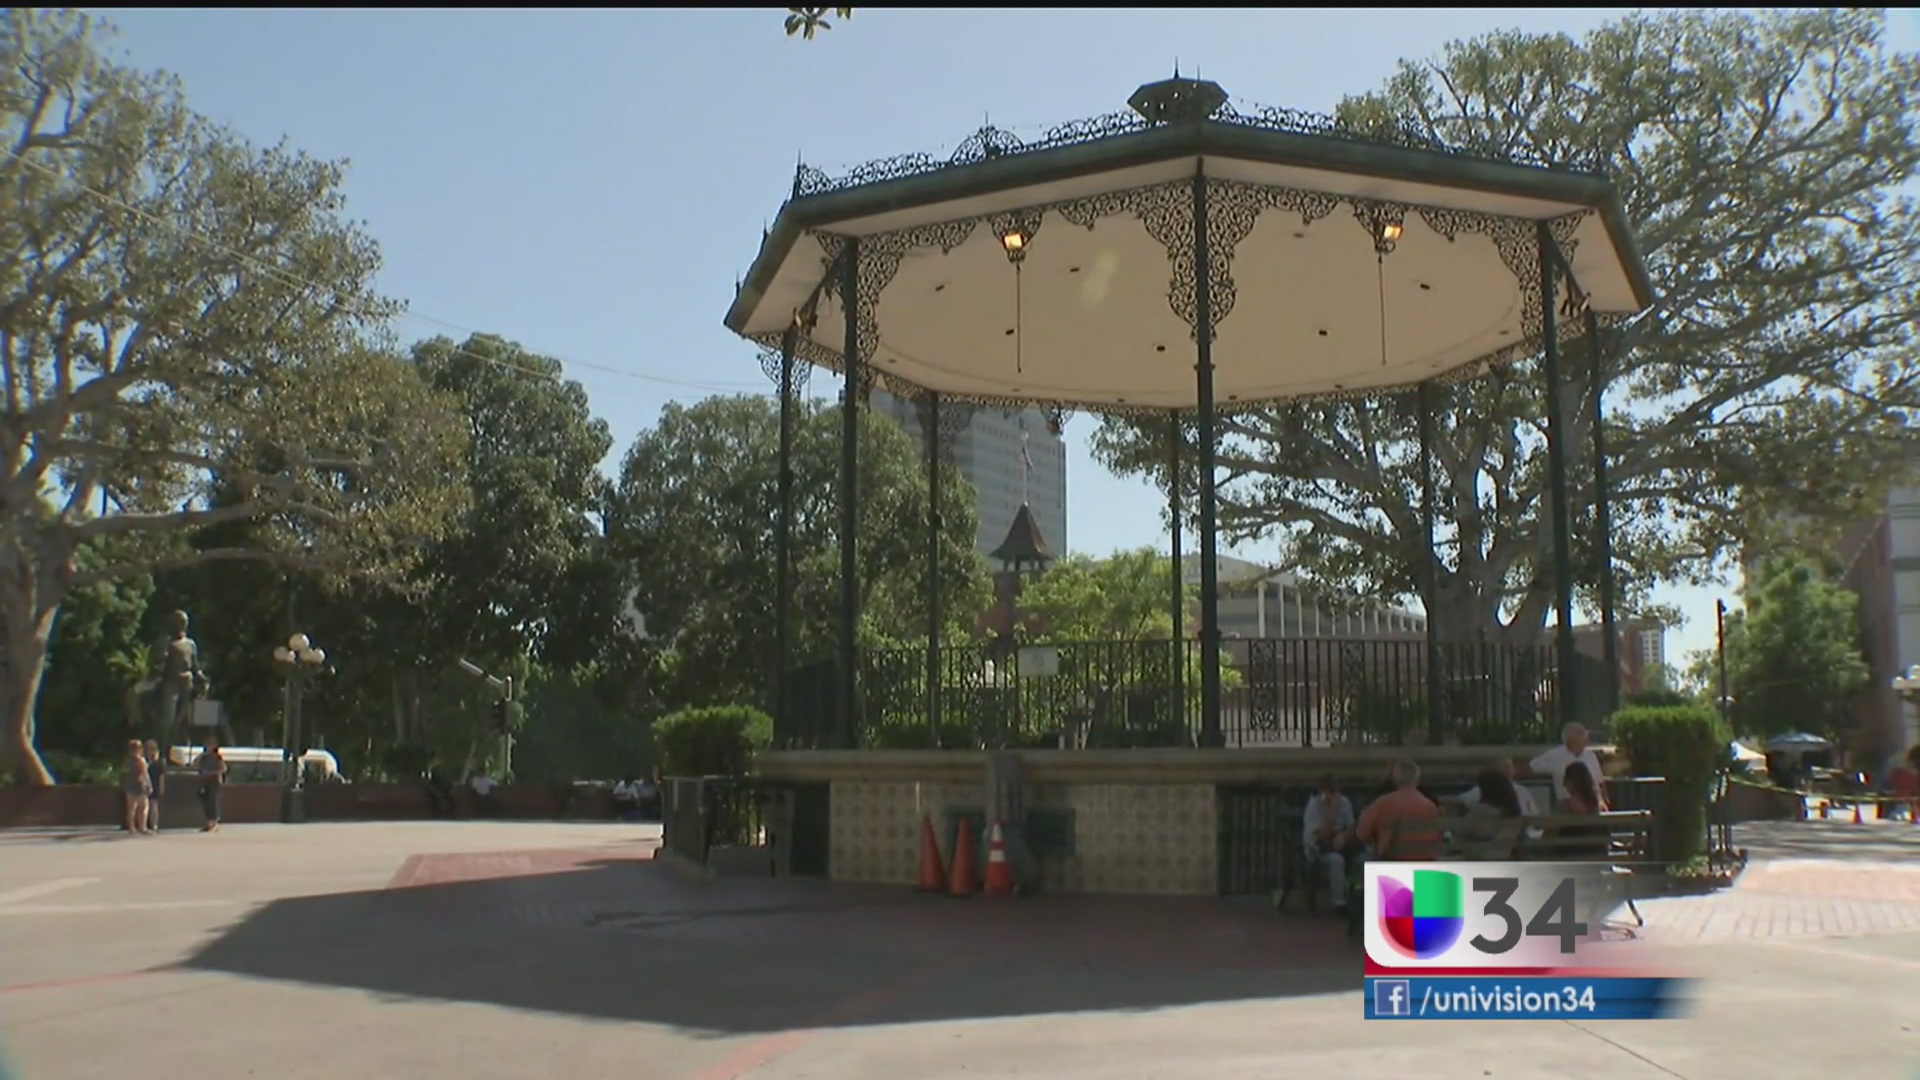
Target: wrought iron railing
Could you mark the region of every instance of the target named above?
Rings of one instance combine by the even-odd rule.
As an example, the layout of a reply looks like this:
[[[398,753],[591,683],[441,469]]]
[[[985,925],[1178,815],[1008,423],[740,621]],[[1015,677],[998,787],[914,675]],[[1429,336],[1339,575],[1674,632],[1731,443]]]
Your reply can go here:
[[[778,809],[793,797],[789,786],[746,777],[710,776],[702,777],[671,777],[664,779],[662,803],[663,847],[697,864],[707,864],[714,848],[736,846],[771,846],[780,816]]]
[[[871,650],[859,657],[857,705],[851,717],[842,710],[833,661],[790,671],[776,711],[775,745],[787,749],[860,748],[904,749],[1099,748],[1197,746],[1202,729],[1198,641],[1062,642],[1009,649],[990,646],[945,646],[932,661],[938,677],[929,687],[929,651],[924,647]],[[1222,643],[1221,733],[1228,747],[1460,742],[1466,744],[1547,743],[1555,740],[1560,679],[1551,646],[1440,645],[1437,705],[1428,704],[1427,645],[1419,638],[1375,640],[1299,639],[1232,639]],[[1608,673],[1602,663],[1583,656],[1573,679],[1573,717],[1591,725],[1605,718]]]
[[[667,777],[662,782],[661,812],[662,816],[662,847],[695,863],[705,864],[707,849],[707,836],[703,778]]]

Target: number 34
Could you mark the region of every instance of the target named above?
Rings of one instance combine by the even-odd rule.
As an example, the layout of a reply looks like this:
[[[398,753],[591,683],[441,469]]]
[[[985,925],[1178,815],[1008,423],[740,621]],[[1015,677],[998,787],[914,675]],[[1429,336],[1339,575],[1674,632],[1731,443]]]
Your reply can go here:
[[[1472,887],[1476,893],[1490,894],[1483,908],[1484,913],[1500,919],[1506,928],[1497,939],[1478,934],[1469,944],[1485,955],[1502,955],[1516,947],[1524,937],[1558,937],[1562,955],[1574,953],[1576,942],[1589,933],[1587,924],[1576,919],[1576,882],[1571,878],[1564,878],[1542,906],[1525,923],[1511,902],[1519,887],[1519,879],[1510,877],[1474,878]]]

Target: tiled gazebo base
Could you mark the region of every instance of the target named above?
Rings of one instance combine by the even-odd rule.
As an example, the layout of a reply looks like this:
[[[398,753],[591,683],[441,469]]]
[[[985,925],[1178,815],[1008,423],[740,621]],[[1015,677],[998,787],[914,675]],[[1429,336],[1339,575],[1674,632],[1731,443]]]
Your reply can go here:
[[[1067,832],[1064,855],[1040,855],[1047,891],[1139,895],[1210,895],[1218,893],[1222,790],[1254,784],[1308,787],[1330,772],[1354,787],[1379,783],[1394,758],[1413,757],[1433,787],[1464,786],[1492,759],[1504,756],[1526,761],[1542,747],[1294,748],[1213,750],[1018,751],[1031,821],[1043,817]],[[768,779],[830,786],[829,877],[838,881],[912,886],[916,879],[921,816],[931,815],[944,857],[950,857],[950,829],[955,814],[980,812],[987,803],[988,753],[965,751],[781,751],[762,754],[757,770]]]

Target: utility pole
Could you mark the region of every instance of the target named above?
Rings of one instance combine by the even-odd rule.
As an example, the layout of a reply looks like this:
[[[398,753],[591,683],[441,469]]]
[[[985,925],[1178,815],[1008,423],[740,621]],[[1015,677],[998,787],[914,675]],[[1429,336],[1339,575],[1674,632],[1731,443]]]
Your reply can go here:
[[[511,676],[495,677],[463,657],[457,661],[463,673],[488,685],[496,695],[490,707],[490,713],[500,739],[501,777],[503,782],[511,772],[512,736],[515,702],[515,683]]]
[[[1730,700],[1726,650],[1726,631],[1725,627],[1726,609],[1724,601],[1716,600],[1716,657],[1718,680],[1718,690],[1717,697],[1722,720],[1730,722]]]

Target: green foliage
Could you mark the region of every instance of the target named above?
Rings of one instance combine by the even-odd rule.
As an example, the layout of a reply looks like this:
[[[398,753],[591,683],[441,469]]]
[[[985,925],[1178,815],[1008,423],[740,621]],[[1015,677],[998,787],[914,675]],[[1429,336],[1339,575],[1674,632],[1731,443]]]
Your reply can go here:
[[[1747,612],[1728,620],[1727,653],[1733,720],[1742,733],[1764,737],[1799,730],[1834,738],[1852,721],[1851,699],[1867,687],[1870,675],[1861,647],[1856,595],[1823,579],[1818,569],[1805,559],[1789,558],[1765,563],[1747,597]]]
[[[1722,773],[1729,758],[1730,732],[1715,708],[1699,705],[1633,707],[1620,710],[1611,718],[1610,727],[1615,744],[1624,752],[1638,775],[1665,777],[1665,783],[1656,832],[1663,850],[1655,854],[1661,860],[1680,862],[1703,854],[1706,837],[1706,814],[1716,778]]]
[[[48,768],[61,784],[108,784],[117,786],[120,776],[120,763],[126,751],[124,740],[100,753],[79,753],[51,748],[42,755]]]
[[[1060,560],[1022,590],[1020,604],[1038,628],[1036,642],[1127,642],[1174,637],[1171,607],[1172,563],[1167,556],[1150,548],[1139,548],[1099,559],[1075,554]],[[1184,615],[1190,618],[1195,590],[1188,586],[1184,591]]]
[[[1920,169],[1920,60],[1886,47],[1884,10],[1694,10],[1626,15],[1580,37],[1504,30],[1453,44],[1433,61],[1408,61],[1376,92],[1343,102],[1341,114],[1363,131],[1396,128],[1500,158],[1520,152],[1555,162],[1595,161],[1617,181],[1657,297],[1651,313],[1603,334],[1614,543],[1624,607],[1636,608],[1657,580],[1705,580],[1731,557],[1767,547],[1781,521],[1851,522],[1905,472],[1919,431],[1904,418],[1920,404],[1920,367],[1911,362],[1910,330],[1920,313],[1920,223],[1906,194]],[[1318,585],[1387,598],[1414,594],[1426,559],[1419,540],[1417,413],[1411,396],[1248,411],[1235,416],[1223,439],[1222,523],[1230,539],[1281,535],[1289,563]],[[1449,639],[1537,633],[1552,603],[1539,371],[1529,364],[1444,392],[1434,443],[1438,476],[1477,480],[1439,485],[1439,519],[1455,524],[1459,553],[1447,560],[1434,617]],[[1167,486],[1167,423],[1110,417],[1096,435],[1096,454],[1113,469]],[[1562,367],[1568,445],[1587,445],[1596,394],[1584,348]],[[1574,522],[1586,603],[1596,580],[1590,510]],[[1590,490],[1590,454],[1573,454],[1572,489]]]
[[[424,558],[420,578],[433,584],[422,613],[438,641],[436,660],[460,654],[486,661],[527,653],[543,661],[566,665],[593,660],[593,643],[610,627],[617,612],[617,590],[597,587],[583,567],[599,555],[599,531],[591,517],[602,510],[609,485],[598,469],[613,444],[605,423],[593,416],[584,387],[562,377],[561,364],[492,335],[477,335],[458,346],[443,337],[413,347],[413,361],[428,384],[455,401],[469,428],[464,481],[473,494],[465,519]],[[561,607],[573,609],[571,619],[550,617]]]
[[[126,692],[146,674],[150,641],[141,630],[154,584],[146,577],[93,582],[75,589],[63,604],[54,625],[36,711],[36,725],[43,750],[112,761],[119,755],[128,736],[124,697]],[[75,564],[85,570],[115,558],[108,543],[90,545],[78,552]],[[73,770],[52,768],[57,776],[67,777]]]
[[[381,770],[388,779],[398,782],[407,782],[421,779],[435,767],[435,757],[431,748],[422,744],[409,742],[391,745],[382,753]]]
[[[686,709],[660,718],[653,726],[653,738],[662,775],[686,777],[717,775],[744,775],[748,770],[753,752],[771,743],[771,717],[752,707],[732,705]]]
[[[819,32],[830,30],[832,25],[826,18],[829,11],[843,21],[850,19],[853,13],[853,8],[821,8],[798,7],[789,9],[784,25],[787,36],[801,35],[805,40],[813,40]]]
[[[693,705],[766,700],[773,666],[779,425],[777,402],[757,397],[725,397],[666,407],[655,427],[637,438],[624,461],[608,513],[608,545],[643,605],[650,632],[663,638],[651,648],[671,651],[672,660],[650,668],[655,694],[669,701]],[[884,418],[864,412],[861,431],[860,528],[861,643],[868,649],[910,643],[924,627],[927,488],[923,457],[901,428]],[[792,660],[796,665],[833,654],[839,604],[838,497],[840,409],[804,403],[796,409],[792,464],[794,473]],[[949,642],[963,640],[988,598],[989,577],[975,547],[976,515],[972,493],[957,473],[949,472],[942,485],[941,602]]]
[[[930,748],[930,733],[924,716],[889,717],[888,722],[874,725],[868,730],[865,744],[868,748],[890,750],[922,750]],[[939,746],[946,749],[974,749],[973,725],[961,720],[942,719]]]
[[[1370,682],[1362,682],[1348,691],[1345,717],[1348,731],[1358,734],[1367,741],[1392,745],[1404,745],[1410,732],[1426,730],[1428,720],[1426,700],[1423,696],[1406,694],[1392,687]]]
[[[278,558],[323,567],[336,577],[395,579],[458,511],[463,491],[444,482],[463,438],[456,417],[404,361],[368,347],[394,308],[371,289],[380,254],[371,240],[341,215],[343,167],[282,148],[259,149],[189,111],[172,80],[127,68],[103,56],[93,20],[73,10],[12,8],[0,12],[0,138],[17,152],[0,163],[0,282],[6,282],[6,381],[12,392],[0,527],[11,537],[0,560],[0,605],[10,677],[0,681],[0,759],[28,782],[48,782],[33,745],[35,699],[55,616],[74,588],[212,560]],[[243,520],[257,523],[256,546],[226,549],[187,542],[193,530]],[[70,561],[77,548],[112,538],[119,560],[81,569]]]
[[[651,771],[654,751],[645,719],[622,703],[610,703],[605,692],[605,672],[592,666],[537,677],[522,697],[525,719],[515,742],[515,772],[518,777],[535,780],[614,779],[630,775],[643,775]]]

